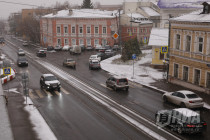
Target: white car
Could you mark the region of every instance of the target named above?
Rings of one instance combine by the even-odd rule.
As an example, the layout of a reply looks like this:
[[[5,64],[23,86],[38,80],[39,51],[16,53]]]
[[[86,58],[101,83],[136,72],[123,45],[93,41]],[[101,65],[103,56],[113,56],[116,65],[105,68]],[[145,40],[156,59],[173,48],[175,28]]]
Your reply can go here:
[[[71,48],[70,47],[69,45],[65,45],[62,49],[63,51],[67,51]]]
[[[193,108],[198,108],[203,107],[204,104],[203,99],[198,96],[198,95],[191,91],[183,90],[179,90],[181,91],[169,92],[164,93],[162,97],[164,102],[170,102],[174,104],[178,105],[182,107]]]
[[[95,50],[98,50],[102,48],[102,46],[98,44],[95,46]]]
[[[93,60],[98,60],[100,62],[101,61],[101,57],[100,57],[97,55],[91,55],[89,59],[89,62]]]
[[[30,44],[26,41],[25,42],[24,40],[22,45],[24,46],[28,46]]]

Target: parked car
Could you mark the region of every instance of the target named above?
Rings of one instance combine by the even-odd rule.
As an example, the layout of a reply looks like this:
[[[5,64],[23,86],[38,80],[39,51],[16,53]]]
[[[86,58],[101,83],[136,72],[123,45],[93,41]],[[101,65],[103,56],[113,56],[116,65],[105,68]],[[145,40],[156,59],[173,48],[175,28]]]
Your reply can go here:
[[[25,54],[24,50],[23,49],[19,49],[17,53],[19,57],[20,56],[24,56]]]
[[[57,51],[61,51],[62,49],[63,48],[59,45],[55,46],[54,50]]]
[[[4,44],[5,42],[5,41],[4,37],[0,36],[0,44]]]
[[[26,57],[19,57],[17,60],[17,64],[19,67],[22,66],[28,66],[28,59],[27,61]]]
[[[58,79],[52,74],[42,74],[40,80],[40,84],[41,88],[48,90],[46,91],[52,90],[56,90],[60,92],[61,85]]]
[[[196,112],[192,110],[185,108],[176,108],[178,109],[166,110],[162,110],[158,111],[155,115],[156,120],[156,124],[161,127],[171,127],[173,131],[177,131],[179,134],[186,133],[198,133],[204,131],[207,127],[207,123],[204,121],[202,119],[199,113]]]
[[[105,53],[106,49],[107,48],[103,47],[101,48],[97,51],[104,53]]]
[[[100,57],[97,55],[91,55],[89,59],[89,62],[93,60],[96,60],[101,61],[101,57]]]
[[[178,105],[182,107],[193,108],[198,108],[203,107],[204,104],[203,99],[198,96],[198,95],[191,91],[183,90],[179,90],[181,91],[170,92],[166,92],[162,97],[164,102],[170,102],[174,104]]]
[[[45,50],[38,50],[40,51],[36,51],[38,52],[36,53],[38,57],[46,57],[46,54]]]
[[[95,69],[101,69],[100,62],[99,60],[91,60],[89,63],[89,68],[90,70]]]
[[[86,50],[88,51],[92,51],[94,49],[91,45],[87,45]]]
[[[103,47],[107,50],[112,49],[112,47],[108,45],[106,45]]]
[[[95,46],[95,50],[97,50],[97,51],[101,49],[102,47],[102,46],[98,44]]]
[[[108,57],[116,55],[115,54],[115,52],[113,50],[109,49],[110,50],[106,50],[105,53]]]
[[[69,66],[75,69],[76,69],[76,61],[70,58],[66,59],[63,61],[63,66]]]
[[[126,89],[124,90],[128,91],[129,87],[127,78],[115,76],[111,76],[113,77],[108,78],[106,82],[106,86],[109,87],[113,88],[116,92],[118,89]]]
[[[51,51],[55,49],[54,48],[53,46],[48,46],[47,49],[47,51]]]
[[[28,46],[30,44],[26,41],[23,41],[22,45],[24,46]]]
[[[86,50],[86,48],[84,44],[82,44],[80,45],[81,49],[82,52]]]
[[[118,45],[114,45],[112,49],[112,50],[116,51],[120,50],[120,47]]]
[[[103,60],[107,58],[107,55],[106,57],[105,53],[100,52],[96,54],[97,56],[101,58],[101,60]]]
[[[69,45],[65,45],[62,49],[63,51],[67,51],[71,48],[70,47]]]
[[[70,47],[69,51],[71,55],[72,54],[81,54],[81,47],[77,45],[72,45],[74,46]]]

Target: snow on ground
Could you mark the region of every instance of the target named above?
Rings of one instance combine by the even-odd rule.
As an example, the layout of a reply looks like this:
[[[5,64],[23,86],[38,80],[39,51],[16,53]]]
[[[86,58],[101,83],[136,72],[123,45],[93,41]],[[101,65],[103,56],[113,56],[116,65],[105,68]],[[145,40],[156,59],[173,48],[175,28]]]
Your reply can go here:
[[[38,139],[43,140],[57,140],[56,136],[54,134],[47,124],[46,122],[41,115],[35,106],[31,105],[26,105],[24,109],[30,114],[30,119],[33,125],[34,125],[33,129],[34,129],[38,136]],[[33,103],[30,98],[27,98],[27,104],[33,104]]]
[[[162,78],[162,72],[160,72],[157,70],[144,65],[142,64],[147,64],[152,62],[152,50],[145,50],[141,52],[147,55],[141,58],[141,60],[134,63],[134,79],[132,78],[133,76],[133,65],[125,65],[111,64],[113,60],[121,57],[121,55],[117,55],[101,62],[101,67],[106,71],[110,72],[111,75],[119,75],[127,77],[129,80],[137,82],[141,84],[148,85],[149,85],[157,80],[163,79]]]

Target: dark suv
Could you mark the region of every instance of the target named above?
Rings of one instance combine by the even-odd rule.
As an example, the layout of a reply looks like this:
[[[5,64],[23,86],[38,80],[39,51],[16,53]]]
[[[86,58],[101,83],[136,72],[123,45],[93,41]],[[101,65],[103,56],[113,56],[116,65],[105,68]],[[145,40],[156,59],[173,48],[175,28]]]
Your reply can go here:
[[[162,110],[157,112],[155,116],[156,120],[156,124],[160,127],[169,127],[172,129],[170,130],[176,131],[180,134],[185,133],[195,133],[202,132],[207,127],[207,123],[201,119],[200,114],[192,110],[185,108],[176,108],[178,109],[166,110]]]
[[[61,85],[57,78],[52,74],[43,74],[40,79],[40,84],[41,88],[48,90],[46,91],[52,90],[56,90],[60,92]]]
[[[118,89],[126,89],[124,90],[128,91],[129,87],[127,78],[117,77],[118,76],[115,76],[108,78],[106,82],[106,86],[109,87],[113,88],[116,92]]]

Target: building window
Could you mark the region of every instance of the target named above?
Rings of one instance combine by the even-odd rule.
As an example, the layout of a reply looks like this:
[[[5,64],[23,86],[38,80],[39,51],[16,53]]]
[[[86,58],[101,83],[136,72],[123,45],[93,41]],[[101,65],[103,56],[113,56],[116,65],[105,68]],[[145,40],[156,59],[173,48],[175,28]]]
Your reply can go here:
[[[99,32],[99,31],[98,27],[95,27],[95,34],[98,34]]]
[[[194,84],[199,85],[200,81],[200,70],[196,69],[194,71]]]
[[[87,45],[91,45],[91,39],[87,39],[86,42],[87,40]]]
[[[188,78],[189,68],[185,66],[183,68],[183,79],[184,81],[188,81]]]
[[[83,27],[79,27],[79,33],[82,34],[83,32]]]
[[[61,33],[61,29],[60,26],[57,26],[57,33]]]
[[[83,45],[84,44],[84,40],[82,39],[80,39],[79,42],[80,45]]]
[[[99,40],[97,39],[94,40],[94,45],[98,45],[99,44]]]
[[[207,72],[206,83],[206,87],[209,88],[210,88],[210,72]]]
[[[106,27],[103,27],[103,32],[101,33],[106,34],[107,32],[107,31]]]
[[[61,39],[57,39],[57,45],[61,45]]]
[[[128,27],[127,32],[130,33],[130,28],[129,29]]]
[[[89,27],[87,27],[87,34],[90,34],[91,32],[91,28]]]
[[[68,34],[68,27],[66,25],[64,28],[64,33],[67,34]]]
[[[164,60],[164,53],[162,53],[160,52],[159,56],[159,60]]]
[[[178,78],[178,72],[179,68],[178,64],[174,64],[174,77],[177,78]]]
[[[72,26],[72,34],[75,34],[76,32],[75,26]]]
[[[202,53],[203,51],[203,39],[204,38],[200,37],[198,39],[199,44],[198,42],[198,51]]]
[[[135,33],[137,33],[137,29],[135,27],[134,32]]]
[[[68,45],[69,44],[68,39],[64,39],[64,45]]]
[[[141,29],[141,33],[143,33],[143,29]]]
[[[76,45],[76,39],[72,39],[72,45]]]
[[[185,51],[190,52],[191,42],[191,36],[186,36],[186,46]]]
[[[180,35],[178,33],[176,36],[176,49],[179,49],[180,47]]]

